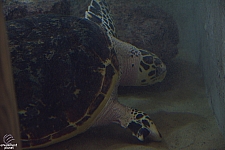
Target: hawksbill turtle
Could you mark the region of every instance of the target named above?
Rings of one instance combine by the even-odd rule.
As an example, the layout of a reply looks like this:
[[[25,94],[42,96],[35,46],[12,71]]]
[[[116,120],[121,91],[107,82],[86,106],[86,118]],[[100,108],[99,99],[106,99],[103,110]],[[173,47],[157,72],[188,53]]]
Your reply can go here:
[[[139,86],[151,84],[161,81],[165,77],[166,71],[165,66],[161,60],[155,55],[144,50],[141,50],[116,38],[114,28],[107,5],[104,1],[98,0],[92,0],[84,18],[77,18],[73,16],[43,15],[9,21],[7,22],[7,26],[11,55],[17,100],[22,146],[25,149],[44,147],[73,137],[87,130],[88,128],[100,125],[112,123],[119,123],[122,127],[131,129],[132,134],[142,141],[149,138],[155,141],[160,141],[162,137],[155,125],[148,115],[141,111],[126,106],[118,102],[117,89],[119,85],[134,85]]]

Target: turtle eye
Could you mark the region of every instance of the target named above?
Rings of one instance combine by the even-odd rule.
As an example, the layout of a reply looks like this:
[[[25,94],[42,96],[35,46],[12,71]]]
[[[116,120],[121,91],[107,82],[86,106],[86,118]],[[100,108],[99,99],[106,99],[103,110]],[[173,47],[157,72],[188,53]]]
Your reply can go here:
[[[143,57],[144,62],[148,64],[152,64],[153,62],[153,57],[151,56],[147,56]]]
[[[162,62],[160,59],[156,58],[154,60],[155,65],[157,66],[163,63]]]
[[[153,70],[149,72],[148,75],[150,77],[154,75],[155,75],[155,70]]]

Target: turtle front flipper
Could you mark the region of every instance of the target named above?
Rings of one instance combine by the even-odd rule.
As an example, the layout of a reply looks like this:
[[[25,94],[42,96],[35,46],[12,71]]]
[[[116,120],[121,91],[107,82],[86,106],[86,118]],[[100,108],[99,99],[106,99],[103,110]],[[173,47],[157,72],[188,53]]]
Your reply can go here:
[[[91,0],[91,2],[89,6],[87,11],[85,13],[85,18],[96,23],[105,29],[108,35],[116,37],[116,34],[114,25],[112,17],[110,15],[110,11],[109,7],[105,1],[103,0]]]
[[[131,108],[123,105],[118,102],[114,102],[115,105],[113,107],[114,111],[113,112],[117,118],[114,118],[113,122],[120,124],[121,126],[125,128],[129,128],[131,131],[133,136],[137,137],[140,141],[144,141],[147,139],[149,139],[153,141],[161,141],[162,139],[162,137],[155,124],[154,123],[147,114],[143,112],[136,109]]]
[[[154,123],[147,114],[143,112],[136,109],[131,108],[126,106],[121,105],[123,104],[118,104],[123,106],[119,106],[121,107],[126,107],[121,109],[125,110],[125,114],[123,114],[123,113],[119,115],[118,122],[121,126],[125,128],[129,128],[131,131],[133,136],[137,137],[140,141],[144,141],[149,138],[150,140],[155,141],[161,141],[162,139],[162,137],[155,124]],[[118,112],[120,112],[119,110]]]
[[[92,127],[96,126],[109,124],[113,122],[118,124],[124,128],[129,128],[131,131],[133,136],[137,137],[140,141],[144,141],[147,139],[149,139],[153,141],[161,141],[162,137],[155,124],[154,123],[147,114],[143,112],[136,109],[131,108],[120,103],[116,100],[115,99],[114,94],[112,94],[112,96],[102,111],[93,123]]]
[[[154,123],[147,114],[141,111],[136,110],[138,109],[127,108],[131,115],[131,120],[128,125],[127,127],[132,131],[133,136],[136,136],[140,141],[144,141],[147,138],[149,138],[154,141],[161,141],[162,139],[162,137],[160,133],[157,129],[155,124]]]

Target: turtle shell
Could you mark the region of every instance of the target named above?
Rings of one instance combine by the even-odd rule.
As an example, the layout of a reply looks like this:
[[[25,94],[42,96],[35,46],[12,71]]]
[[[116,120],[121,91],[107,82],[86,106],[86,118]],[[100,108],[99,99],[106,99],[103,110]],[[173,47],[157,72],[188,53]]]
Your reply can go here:
[[[118,78],[118,70],[119,68],[117,58],[108,36],[104,32],[98,25],[85,19],[79,19],[75,17],[69,16],[44,15],[10,21],[7,24],[9,43],[11,50],[11,55],[15,85],[19,114],[22,143],[22,148],[30,148],[43,147],[72,137],[84,131],[91,126],[93,121],[103,108],[111,95]]]

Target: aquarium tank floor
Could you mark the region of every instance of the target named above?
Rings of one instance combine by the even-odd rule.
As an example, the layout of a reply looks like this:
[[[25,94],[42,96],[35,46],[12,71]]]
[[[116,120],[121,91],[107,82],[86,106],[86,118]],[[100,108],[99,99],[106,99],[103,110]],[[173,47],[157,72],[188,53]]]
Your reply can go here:
[[[111,150],[115,149],[120,150],[193,150],[225,150],[225,141],[218,128],[217,123],[205,93],[205,88],[202,75],[199,67],[178,57],[171,62],[168,66],[168,72],[165,80],[161,83],[148,87],[119,87],[119,101],[127,105],[144,111],[149,114],[157,126],[163,137],[163,142],[139,142],[136,138],[132,136],[129,130],[125,130],[116,124],[99,127],[91,128],[86,132],[78,136],[65,141],[43,149],[48,150],[53,150],[57,149],[66,150]]]

